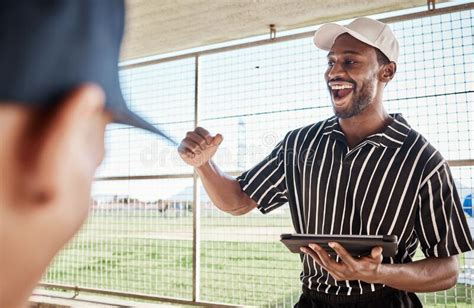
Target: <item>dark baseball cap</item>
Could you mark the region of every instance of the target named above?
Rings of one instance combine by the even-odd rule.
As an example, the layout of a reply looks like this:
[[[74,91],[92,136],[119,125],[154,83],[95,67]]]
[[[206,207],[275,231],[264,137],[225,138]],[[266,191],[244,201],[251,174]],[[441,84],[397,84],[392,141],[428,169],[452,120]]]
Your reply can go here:
[[[131,111],[126,104],[120,86],[118,70],[119,53],[124,29],[124,0],[1,0],[0,5],[0,95],[0,101],[7,101],[41,108],[53,106],[68,92],[82,83],[96,83],[102,87],[106,95],[106,110],[112,113],[114,122],[130,125],[150,131],[163,137],[173,144],[178,144],[159,129]]]

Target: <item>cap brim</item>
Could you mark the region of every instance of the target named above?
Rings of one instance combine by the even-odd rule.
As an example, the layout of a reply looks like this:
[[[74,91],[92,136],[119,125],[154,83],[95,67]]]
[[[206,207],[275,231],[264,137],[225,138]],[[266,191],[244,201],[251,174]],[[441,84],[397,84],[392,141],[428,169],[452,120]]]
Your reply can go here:
[[[375,47],[369,39],[362,35],[343,26],[339,25],[335,23],[329,23],[320,27],[316,32],[313,38],[313,43],[314,41],[315,46],[323,50],[329,51],[332,47],[337,37],[342,34],[347,33],[358,40],[370,46]]]
[[[114,122],[135,126],[159,135],[175,146],[179,145],[161,130],[146,121],[128,109],[124,100],[120,85],[118,70],[119,51],[124,27],[124,1],[56,1],[46,3],[39,1],[32,1],[26,5],[25,1],[4,1],[0,3],[0,25],[10,31],[0,31],[0,42],[9,42],[0,48],[0,99],[21,103],[28,106],[49,107],[58,102],[72,89],[84,83],[95,83],[103,89],[106,95],[106,109],[112,113]],[[36,25],[33,33],[30,24]],[[24,23],[27,19],[30,23]]]
[[[123,109],[119,111],[115,110],[112,110],[114,118],[112,122],[129,125],[143,129],[161,136],[169,142],[174,146],[178,146],[177,142],[158,128],[148,122],[139,116],[128,109]]]

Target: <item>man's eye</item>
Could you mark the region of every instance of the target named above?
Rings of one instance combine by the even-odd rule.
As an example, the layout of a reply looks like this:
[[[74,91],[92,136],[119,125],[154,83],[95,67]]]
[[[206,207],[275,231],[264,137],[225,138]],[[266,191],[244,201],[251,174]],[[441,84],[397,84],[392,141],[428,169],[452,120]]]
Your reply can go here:
[[[334,62],[330,61],[328,63],[329,68],[330,67],[334,66]]]
[[[356,61],[350,60],[346,60],[345,63],[347,65],[352,65],[356,64]]]

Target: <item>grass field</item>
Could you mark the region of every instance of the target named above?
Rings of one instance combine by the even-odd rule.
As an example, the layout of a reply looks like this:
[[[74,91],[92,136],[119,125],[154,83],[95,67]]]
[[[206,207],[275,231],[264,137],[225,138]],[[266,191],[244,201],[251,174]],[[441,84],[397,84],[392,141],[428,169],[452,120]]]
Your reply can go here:
[[[67,246],[51,267],[43,281],[47,282],[138,293],[187,299],[192,300],[193,275],[192,218],[190,213],[175,215],[141,211],[94,211],[85,227],[72,243]],[[285,215],[264,216],[251,214],[245,217],[233,217],[214,213],[204,214],[201,220],[200,286],[201,300],[243,305],[281,307],[291,307],[296,302],[300,292],[299,276],[300,264],[298,255],[288,253],[285,247],[278,241],[280,232],[292,232],[290,219]],[[472,307],[473,287],[459,284],[455,289],[434,294],[419,294],[428,307]]]

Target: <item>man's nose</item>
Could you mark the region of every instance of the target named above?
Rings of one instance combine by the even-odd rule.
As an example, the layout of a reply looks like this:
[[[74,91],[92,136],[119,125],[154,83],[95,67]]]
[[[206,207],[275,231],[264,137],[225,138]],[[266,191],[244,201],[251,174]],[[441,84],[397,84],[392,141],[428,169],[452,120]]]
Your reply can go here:
[[[341,65],[338,63],[334,63],[332,67],[329,68],[328,73],[329,80],[336,79],[334,78],[342,77],[342,76],[344,72]]]

